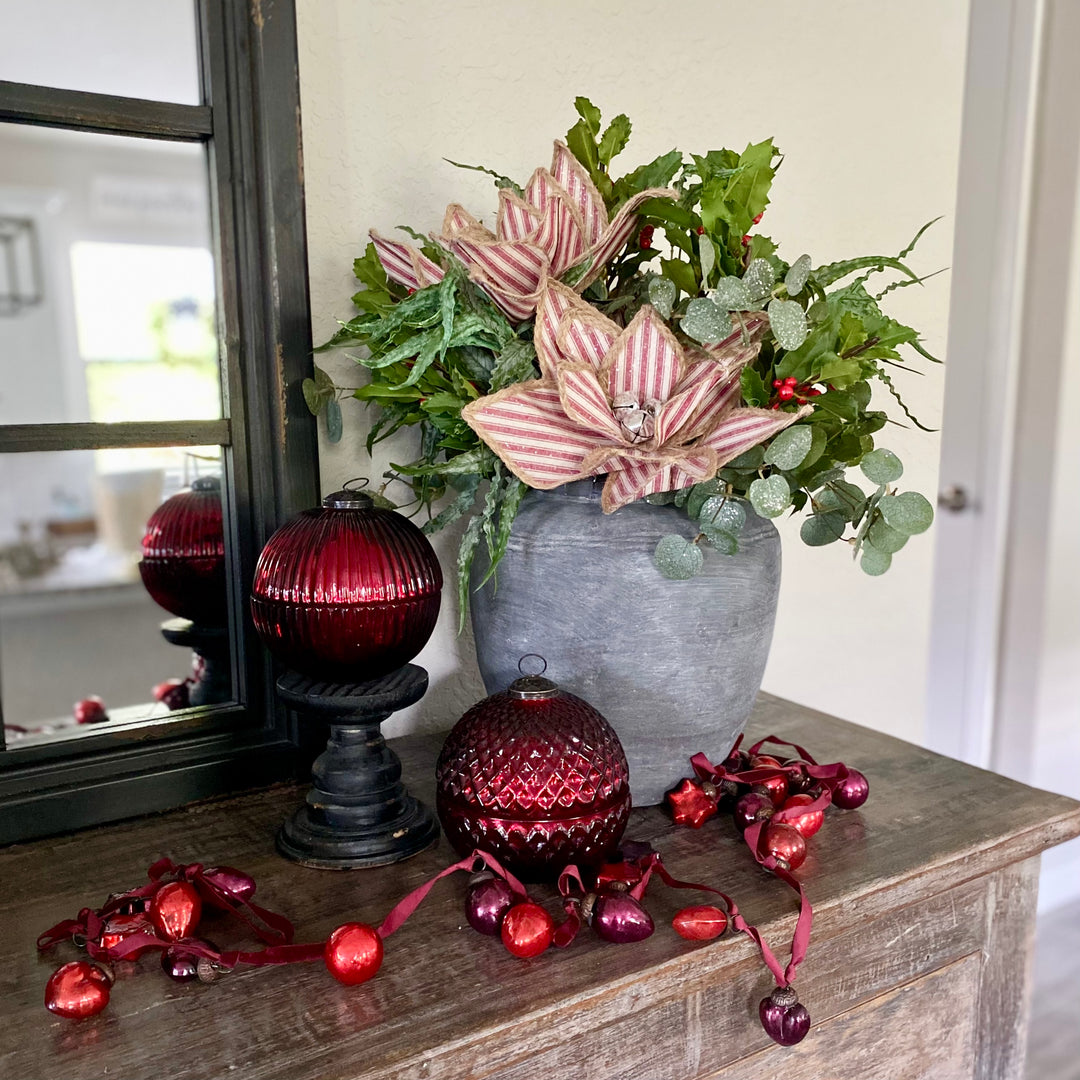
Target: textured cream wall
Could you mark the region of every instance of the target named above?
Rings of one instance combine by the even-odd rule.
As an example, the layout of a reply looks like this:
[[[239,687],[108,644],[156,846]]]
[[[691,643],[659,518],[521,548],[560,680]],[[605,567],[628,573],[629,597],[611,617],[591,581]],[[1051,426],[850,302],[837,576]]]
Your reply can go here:
[[[550,142],[571,124],[573,95],[584,92],[609,116],[626,111],[634,122],[634,138],[617,165],[627,169],[677,145],[688,152],[774,137],[786,155],[762,229],[782,241],[789,260],[806,250],[821,262],[852,254],[896,251],[931,216],[947,216],[924,240],[916,264],[925,271],[950,264],[968,0],[831,0],[816,4],[776,0],[767,5],[721,0],[663,4],[646,0],[522,3],[500,0],[365,0],[298,0],[305,171],[314,333],[322,341],[350,311],[351,265],[370,227],[438,227],[445,204],[453,199],[490,218],[496,199],[486,178],[446,166],[441,157],[482,163],[522,179],[550,157]],[[785,573],[766,689],[917,742],[922,736],[933,535],[913,541],[883,579],[866,579],[840,546],[810,551],[797,540],[798,521],[785,526]],[[388,730],[447,727],[482,691],[468,637],[455,637],[456,613],[448,591],[437,634],[419,659],[431,671],[433,688],[424,702],[388,725]],[[344,442],[321,448],[324,489],[360,473],[378,476],[388,460],[407,460],[409,439],[402,439],[370,463],[363,448],[365,411],[348,401]],[[932,352],[944,349],[950,280],[944,275],[925,286],[895,294],[897,315],[922,329]],[[906,483],[932,497],[937,483],[937,438],[890,427],[881,437],[907,463]],[[922,377],[901,375],[898,380],[917,416],[937,427],[944,384],[938,369]],[[319,360],[343,384],[360,374],[341,353]],[[451,567],[456,535],[437,543],[445,565]]]

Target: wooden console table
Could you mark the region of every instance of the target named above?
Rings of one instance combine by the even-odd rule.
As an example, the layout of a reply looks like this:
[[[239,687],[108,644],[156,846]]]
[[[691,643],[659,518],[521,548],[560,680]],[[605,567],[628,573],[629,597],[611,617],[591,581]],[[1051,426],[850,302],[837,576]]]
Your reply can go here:
[[[344,920],[378,922],[397,899],[451,860],[445,842],[394,868],[340,873],[305,869],[274,854],[274,830],[301,799],[301,788],[285,787],[0,851],[1,1076],[31,1080],[234,1078],[238,1080],[595,1080],[719,1078],[997,1080],[1022,1077],[1039,852],[1080,833],[1080,804],[1024,786],[763,694],[751,724],[750,735],[778,734],[808,746],[824,762],[842,758],[871,777],[871,798],[859,812],[830,811],[800,874],[816,907],[813,940],[796,985],[815,1022],[807,1040],[793,1049],[774,1047],[758,1025],[755,1003],[771,989],[769,974],[744,936],[695,945],[678,938],[668,925],[675,910],[707,898],[658,887],[647,898],[658,931],[644,943],[614,947],[585,930],[573,946],[523,963],[468,927],[462,915],[463,876],[439,884],[414,918],[388,941],[383,969],[373,981],[352,989],[337,984],[320,964],[236,971],[209,985],[170,982],[151,956],[121,968],[106,1012],[81,1023],[57,1019],[41,1006],[44,983],[55,966],[80,955],[66,944],[40,959],[33,946],[38,932],[117,888],[136,885],[156,857],[235,865],[256,876],[259,900],[296,921],[299,940],[320,940]],[[727,818],[712,819],[700,832],[673,826],[662,811],[635,810],[626,837],[653,841],[676,876],[724,887],[785,958],[796,911],[792,892],[754,865]],[[398,742],[411,789],[429,799],[437,737]],[[223,948],[237,941],[225,920],[215,915],[202,931]],[[553,890],[537,888],[536,896],[558,912]]]

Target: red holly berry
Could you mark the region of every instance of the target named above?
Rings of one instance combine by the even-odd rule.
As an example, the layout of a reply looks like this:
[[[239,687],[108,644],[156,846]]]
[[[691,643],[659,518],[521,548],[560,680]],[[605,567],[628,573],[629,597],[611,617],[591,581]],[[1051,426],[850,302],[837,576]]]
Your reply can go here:
[[[814,397],[819,396],[823,393],[820,389],[816,388],[810,388],[807,392],[809,396],[813,396]]]
[[[772,383],[774,388],[778,388],[783,385],[783,381],[779,379],[774,379]]]
[[[77,724],[90,724],[107,721],[108,717],[103,700],[98,696],[94,695],[76,703],[73,708],[73,715]]]
[[[749,234],[744,234],[741,239],[742,245],[745,247],[749,246],[751,239]]]
[[[650,225],[646,225],[640,231],[638,239],[640,248],[645,249],[649,249],[652,243],[654,232],[654,227]]]
[[[758,224],[762,219],[764,211],[761,211],[753,220],[753,224]]]
[[[796,387],[798,384],[798,380],[794,377],[788,377],[784,379],[784,385],[791,387]]]
[[[699,225],[696,230],[697,235],[704,235],[705,231],[704,227]]]
[[[779,410],[780,408],[780,403],[778,402],[774,402],[771,406],[772,411],[773,410]]]
[[[794,395],[794,391],[792,387],[784,385],[779,388],[778,393],[778,397],[782,400],[786,401],[791,399]]]

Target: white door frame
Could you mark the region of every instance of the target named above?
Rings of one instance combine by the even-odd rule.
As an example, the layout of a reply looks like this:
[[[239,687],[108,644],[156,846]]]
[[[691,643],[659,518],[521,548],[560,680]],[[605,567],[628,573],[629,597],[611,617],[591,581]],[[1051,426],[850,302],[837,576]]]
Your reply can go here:
[[[1037,698],[1057,417],[1055,388],[1060,385],[1080,162],[1080,6],[1075,0],[972,0],[961,148],[941,460],[941,486],[957,485],[967,492],[968,508],[957,512],[939,510],[925,741],[943,753],[1026,780],[1032,777],[1031,719]]]

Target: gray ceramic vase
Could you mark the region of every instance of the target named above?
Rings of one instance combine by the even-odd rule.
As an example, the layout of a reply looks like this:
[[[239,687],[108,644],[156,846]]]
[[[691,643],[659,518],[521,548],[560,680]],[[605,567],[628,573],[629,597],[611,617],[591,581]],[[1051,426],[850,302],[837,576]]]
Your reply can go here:
[[[690,774],[689,757],[699,750],[720,761],[747,722],[761,683],[773,632],[781,571],[780,538],[773,524],[749,511],[737,555],[728,557],[707,549],[703,573],[687,582],[663,578],[651,559],[657,541],[668,533],[693,534],[684,511],[637,502],[606,516],[600,509],[601,481],[584,480],[548,492],[531,491],[523,501],[493,588],[491,582],[476,590],[487,569],[486,552],[479,550],[472,571],[471,615],[481,676],[489,694],[506,688],[518,675],[519,658],[533,652],[547,659],[547,675],[565,689],[592,703],[616,728],[629,762],[634,805],[656,805],[679,779]]]

